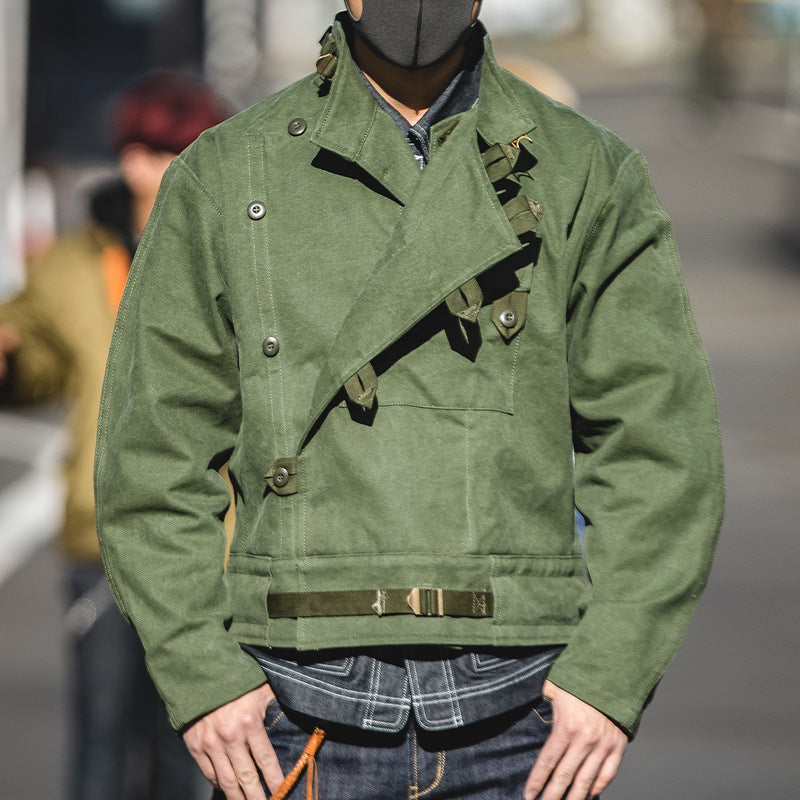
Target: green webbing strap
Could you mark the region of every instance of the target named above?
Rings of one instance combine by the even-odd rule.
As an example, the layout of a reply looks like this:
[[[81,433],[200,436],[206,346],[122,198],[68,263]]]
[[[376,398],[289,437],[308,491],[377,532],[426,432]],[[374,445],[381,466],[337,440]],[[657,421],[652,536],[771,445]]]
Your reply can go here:
[[[371,410],[374,404],[376,395],[378,382],[376,372],[369,361],[365,366],[358,370],[355,374],[345,381],[344,388],[350,400],[366,410]]]
[[[519,236],[531,230],[540,220],[542,216],[542,209],[540,204],[536,201],[519,194],[503,205],[503,209],[510,222],[515,234]]]
[[[483,300],[483,293],[477,280],[473,277],[463,285],[448,295],[445,301],[448,309],[454,316],[472,323],[476,322]]]
[[[489,178],[490,182],[494,183],[507,177],[514,169],[520,153],[519,149],[510,144],[496,143],[483,152],[481,157]]]
[[[321,50],[320,55],[317,59],[316,64],[316,71],[325,81],[331,81],[336,70],[338,62],[335,40],[332,34],[332,27],[329,27],[320,40]]]
[[[413,614],[417,616],[443,616],[485,618],[493,616],[493,593],[484,591],[445,590],[438,588],[416,587],[410,589],[325,591],[269,594],[267,598],[267,611],[270,618],[290,618]]]

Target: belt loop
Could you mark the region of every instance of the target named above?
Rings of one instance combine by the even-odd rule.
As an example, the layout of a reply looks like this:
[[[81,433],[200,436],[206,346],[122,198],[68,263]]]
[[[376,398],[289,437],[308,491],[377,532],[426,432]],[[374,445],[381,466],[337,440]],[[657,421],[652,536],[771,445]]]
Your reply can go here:
[[[362,407],[365,410],[371,410],[374,404],[376,396],[378,380],[377,375],[371,363],[369,362],[359,370],[345,382],[344,387],[347,394],[351,401]]]

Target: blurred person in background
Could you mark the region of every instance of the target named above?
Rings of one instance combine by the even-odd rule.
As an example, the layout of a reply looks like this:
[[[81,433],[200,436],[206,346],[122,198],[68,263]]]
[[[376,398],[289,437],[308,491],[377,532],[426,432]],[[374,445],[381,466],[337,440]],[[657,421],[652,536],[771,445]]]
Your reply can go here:
[[[733,66],[730,52],[731,40],[733,34],[734,0],[697,0],[703,19],[702,39],[695,63],[694,90],[698,100],[702,101],[728,102],[732,99],[733,87]]]
[[[169,726],[166,712],[146,671],[142,647],[135,633],[115,607],[102,567],[95,526],[92,475],[97,417],[106,358],[115,318],[136,247],[153,206],[162,176],[171,161],[205,129],[222,121],[231,113],[226,102],[198,79],[177,73],[160,73],[142,79],[120,96],[111,110],[110,135],[118,166],[119,177],[100,187],[90,199],[91,222],[83,229],[62,238],[38,261],[31,265],[23,293],[0,307],[0,403],[16,406],[66,399],[70,408],[69,425],[71,448],[66,466],[67,498],[61,542],[65,559],[70,607],[66,618],[72,654],[72,751],[70,766],[70,800],[192,800],[202,788],[202,778],[183,744]]]
[[[326,800],[438,798],[581,800],[598,795],[612,780],[650,696],[679,645],[708,576],[723,507],[721,451],[714,387],[689,306],[673,235],[640,154],[613,134],[498,67],[475,0],[349,0],[323,39],[316,72],[199,138],[170,165],[132,270],[111,347],[99,428],[96,467],[99,537],[115,597],[140,634],[170,717],[206,775],[229,800],[261,800],[308,765],[307,791]],[[229,459],[238,509],[228,560],[222,518],[230,498],[217,468]],[[576,505],[586,520],[582,551],[573,516]]]

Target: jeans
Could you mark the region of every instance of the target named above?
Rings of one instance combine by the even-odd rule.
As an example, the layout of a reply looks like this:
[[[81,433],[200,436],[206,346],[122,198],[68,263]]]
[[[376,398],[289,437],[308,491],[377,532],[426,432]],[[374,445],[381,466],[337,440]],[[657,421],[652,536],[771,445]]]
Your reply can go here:
[[[88,629],[70,635],[72,715],[69,797],[74,800],[191,800],[208,795],[203,778],[181,739],[170,727],[165,710],[146,671],[143,650],[134,630],[124,619],[114,604],[110,603]],[[87,594],[104,588],[102,566],[78,565],[67,570],[69,598],[72,603]]]
[[[540,749],[550,732],[552,712],[549,702],[540,697],[533,703],[475,724],[446,731],[427,732],[417,727],[412,720],[404,730],[396,734],[368,732],[348,727],[326,727],[327,735],[317,755],[316,766],[320,800],[416,800],[424,797],[430,800],[498,800],[521,799],[524,785]],[[314,719],[283,709],[273,700],[267,710],[265,725],[285,775],[300,755],[315,725]],[[297,800],[306,796],[306,776],[305,772],[287,797]],[[214,800],[223,800],[223,793],[217,792]]]

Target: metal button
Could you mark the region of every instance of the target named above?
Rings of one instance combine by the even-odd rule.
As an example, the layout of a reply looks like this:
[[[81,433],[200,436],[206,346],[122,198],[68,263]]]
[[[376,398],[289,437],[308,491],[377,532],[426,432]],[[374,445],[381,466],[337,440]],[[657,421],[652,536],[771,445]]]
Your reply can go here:
[[[248,206],[247,211],[249,217],[254,220],[260,220],[265,216],[266,212],[265,205],[261,202],[255,201]]]
[[[510,308],[507,308],[500,313],[499,318],[500,322],[506,329],[513,329],[517,322],[517,316],[514,310]]]
[[[279,343],[276,337],[269,336],[262,342],[262,350],[267,357],[274,357],[279,351]]]
[[[288,132],[293,136],[300,136],[306,132],[307,128],[307,123],[302,117],[298,117],[291,120],[288,126]]]
[[[275,486],[281,488],[287,485],[290,476],[288,470],[284,467],[279,467],[274,470],[272,479]]]

